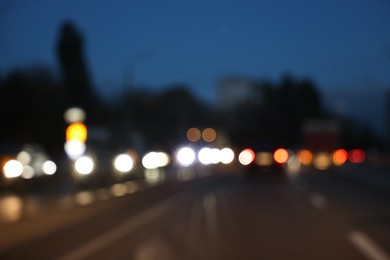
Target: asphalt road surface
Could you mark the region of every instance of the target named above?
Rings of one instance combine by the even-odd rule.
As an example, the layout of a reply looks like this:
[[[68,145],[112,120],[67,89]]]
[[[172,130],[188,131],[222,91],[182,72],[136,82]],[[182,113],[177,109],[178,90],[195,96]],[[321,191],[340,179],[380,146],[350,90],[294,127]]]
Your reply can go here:
[[[116,196],[102,189],[91,193],[80,193],[78,199],[85,202],[62,208],[58,207],[12,223],[0,223],[0,259],[131,259],[142,260],[157,259],[161,260],[188,259],[338,259],[390,259],[390,194],[389,177],[381,174],[357,167],[340,170],[317,171],[311,170],[299,173],[261,172],[251,179],[240,173],[218,174],[186,181],[168,182],[146,189],[135,183],[127,183],[116,187]]]

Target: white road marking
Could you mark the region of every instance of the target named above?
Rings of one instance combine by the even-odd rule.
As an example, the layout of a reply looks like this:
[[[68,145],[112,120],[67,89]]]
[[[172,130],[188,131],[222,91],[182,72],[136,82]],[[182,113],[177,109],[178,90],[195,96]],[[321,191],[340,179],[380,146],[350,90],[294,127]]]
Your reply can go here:
[[[327,199],[322,195],[318,193],[311,193],[309,196],[309,200],[313,206],[321,210],[325,209],[325,208],[327,205]]]
[[[71,260],[82,259],[92,255],[115,241],[152,221],[157,219],[168,212],[176,208],[189,199],[182,196],[178,196],[176,197],[165,200],[158,204],[142,212],[121,225],[114,228],[110,230],[104,234],[90,241],[76,249],[64,256],[60,257],[61,260]]]
[[[200,252],[197,246],[197,242],[200,238],[199,234],[202,218],[201,213],[202,215],[201,209],[197,202],[199,201],[199,199],[195,199],[193,203],[188,222],[187,236],[186,247],[186,255],[185,259],[199,259],[199,252]]]
[[[203,200],[203,204],[205,215],[205,220],[206,230],[209,236],[210,247],[210,253],[211,259],[218,259],[218,227],[217,204],[217,200],[214,194],[211,193],[209,194],[204,195]]]
[[[381,248],[377,245],[367,236],[362,232],[358,231],[353,231],[348,234],[348,238],[351,243],[365,256],[370,260],[389,260],[390,258],[382,248]]]

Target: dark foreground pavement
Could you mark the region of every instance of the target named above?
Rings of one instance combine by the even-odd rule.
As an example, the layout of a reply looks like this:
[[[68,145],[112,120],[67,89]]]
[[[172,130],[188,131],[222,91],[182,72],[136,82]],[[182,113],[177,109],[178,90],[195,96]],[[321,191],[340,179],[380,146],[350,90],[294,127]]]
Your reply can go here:
[[[250,179],[238,174],[208,177],[185,182],[169,183],[118,197],[104,199],[87,205],[49,211],[13,224],[1,224],[0,239],[0,259],[135,259],[139,260],[156,259],[356,259],[389,259],[390,249],[390,191],[385,187],[336,171],[308,172],[298,174],[262,173]]]

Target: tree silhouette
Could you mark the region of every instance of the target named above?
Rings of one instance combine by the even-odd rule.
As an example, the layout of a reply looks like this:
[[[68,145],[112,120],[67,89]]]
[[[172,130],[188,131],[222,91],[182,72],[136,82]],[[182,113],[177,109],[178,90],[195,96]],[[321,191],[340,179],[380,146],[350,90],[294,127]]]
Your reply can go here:
[[[58,58],[63,74],[65,89],[66,87],[68,100],[67,102],[69,106],[79,106],[86,110],[88,117],[94,119],[95,110],[99,107],[99,102],[96,95],[92,89],[86,64],[84,58],[84,45],[82,36],[73,24],[69,22],[64,22],[60,30],[60,36],[58,42]]]

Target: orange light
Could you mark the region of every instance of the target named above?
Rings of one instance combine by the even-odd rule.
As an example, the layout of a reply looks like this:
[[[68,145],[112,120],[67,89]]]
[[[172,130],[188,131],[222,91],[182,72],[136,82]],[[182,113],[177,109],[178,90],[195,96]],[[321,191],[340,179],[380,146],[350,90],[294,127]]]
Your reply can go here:
[[[5,156],[0,157],[0,169],[3,169],[4,165],[9,161],[13,159],[14,159],[14,158],[8,155],[3,155]]]
[[[204,129],[202,133],[202,137],[204,140],[204,141],[208,142],[212,142],[216,140],[217,135],[215,130],[211,128],[208,128]]]
[[[248,148],[246,149],[245,149],[240,153],[238,158],[240,163],[243,165],[248,165],[253,162],[255,158],[255,154],[253,150]]]
[[[187,137],[189,141],[194,142],[198,142],[201,137],[201,131],[197,128],[192,128],[188,129],[187,133]]]
[[[298,159],[301,164],[306,166],[312,163],[313,159],[313,155],[311,151],[305,149],[298,151]]]
[[[348,158],[348,154],[346,150],[342,149],[339,149],[335,151],[332,156],[333,163],[338,166],[340,166],[344,164],[347,160]]]
[[[70,125],[69,125],[66,130],[66,139],[67,141],[76,140],[81,142],[85,142],[87,139],[87,129],[85,125],[81,123],[74,123]]]
[[[365,150],[359,149],[352,149],[349,153],[348,157],[350,161],[350,162],[355,163],[360,163],[364,162],[366,155],[364,151]]]
[[[280,148],[278,149],[274,152],[274,158],[275,162],[276,162],[280,164],[286,163],[288,161],[289,157],[288,151],[286,149]]]

